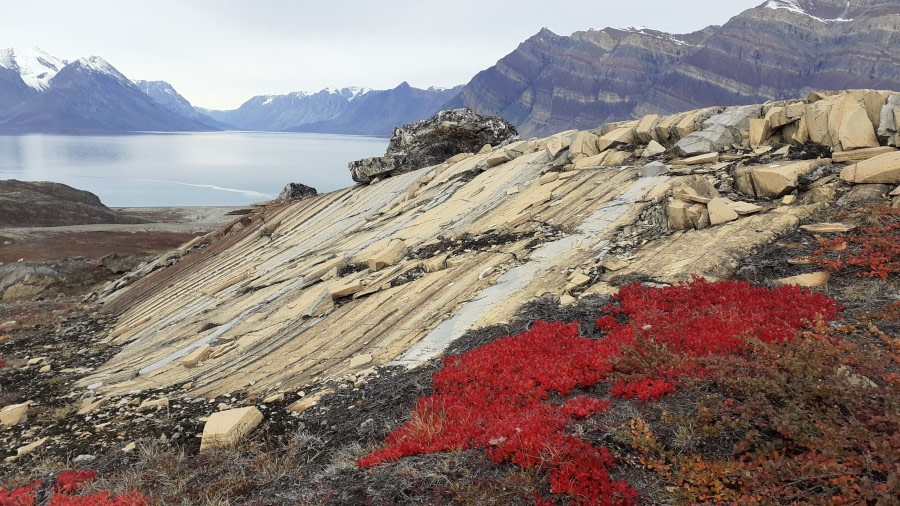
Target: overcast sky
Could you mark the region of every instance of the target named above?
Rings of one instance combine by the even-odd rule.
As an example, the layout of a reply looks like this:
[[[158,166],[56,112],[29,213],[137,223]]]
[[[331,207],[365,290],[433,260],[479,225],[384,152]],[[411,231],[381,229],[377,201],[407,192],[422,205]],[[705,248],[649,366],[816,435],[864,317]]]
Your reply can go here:
[[[492,65],[544,26],[561,35],[591,28],[641,26],[682,34],[713,24],[721,24],[744,9],[759,5],[764,0],[594,0],[590,1],[482,0],[425,1],[421,0],[262,1],[212,0],[0,0],[0,47],[37,46],[62,59],[71,60],[90,55],[101,56],[131,79],[166,80],[195,105],[219,109],[235,108],[252,96],[355,85],[379,89],[391,88],[405,80],[417,87],[463,85],[477,72]]]

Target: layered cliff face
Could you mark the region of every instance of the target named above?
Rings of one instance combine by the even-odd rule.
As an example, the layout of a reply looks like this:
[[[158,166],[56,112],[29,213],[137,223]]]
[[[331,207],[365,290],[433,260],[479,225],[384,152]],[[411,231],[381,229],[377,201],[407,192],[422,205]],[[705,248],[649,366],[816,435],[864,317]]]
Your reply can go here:
[[[622,120],[653,113],[670,113],[704,106],[749,104],[801,95],[815,89],[861,88],[890,89],[900,88],[900,0],[771,0],[737,15],[721,27],[710,27],[692,34],[674,35],[652,30],[604,28],[561,37],[545,29],[524,42],[494,66],[478,74],[447,107],[469,107],[479,112],[500,115],[517,125],[523,136],[543,134],[567,128],[592,128],[607,121]]]

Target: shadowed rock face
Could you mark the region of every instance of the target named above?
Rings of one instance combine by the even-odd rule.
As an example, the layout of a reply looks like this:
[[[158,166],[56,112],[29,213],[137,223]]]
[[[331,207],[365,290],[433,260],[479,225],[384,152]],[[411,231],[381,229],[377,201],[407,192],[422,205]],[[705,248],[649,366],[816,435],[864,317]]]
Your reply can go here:
[[[142,223],[140,219],[122,215],[103,205],[97,196],[89,192],[75,189],[64,184],[45,182],[25,182],[14,180],[0,181],[0,227],[60,226],[90,224],[115,224]]]
[[[569,128],[586,129],[608,122],[655,113],[664,114],[713,105],[744,105],[803,95],[811,90],[850,88],[900,89],[900,26],[897,15],[900,2],[892,0],[840,0],[773,0],[737,15],[721,27],[713,26],[691,34],[673,35],[657,31],[608,28],[559,36],[545,29],[519,45],[517,49],[474,77],[447,107],[468,107],[482,113],[499,115],[514,123],[525,137]]]
[[[477,152],[486,145],[496,146],[519,137],[513,125],[501,118],[492,116],[483,116],[467,109],[455,109],[440,112],[428,119],[405,125],[395,129],[384,157],[369,158],[353,162],[348,165],[354,182],[369,183],[375,178],[381,178],[441,163],[457,154]]]
[[[301,200],[301,199],[317,195],[318,193],[315,188],[299,183],[288,183],[278,197],[278,200],[293,201]]]

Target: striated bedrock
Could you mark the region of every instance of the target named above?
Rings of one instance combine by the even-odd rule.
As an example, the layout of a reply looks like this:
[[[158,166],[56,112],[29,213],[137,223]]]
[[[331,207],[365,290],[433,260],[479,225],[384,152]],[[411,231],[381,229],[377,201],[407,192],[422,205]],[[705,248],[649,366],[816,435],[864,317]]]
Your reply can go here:
[[[468,109],[452,109],[439,112],[430,118],[395,128],[384,157],[374,157],[352,162],[348,166],[354,181],[361,183],[369,183],[378,178],[382,178],[440,163],[456,155],[466,153],[475,154],[487,145],[496,146],[518,138],[518,134],[514,126],[500,117],[480,115]]]
[[[470,329],[507,322],[523,304],[543,296],[567,305],[589,294],[611,294],[630,279],[672,284],[697,274],[711,279],[730,279],[748,256],[840,199],[868,198],[900,206],[896,137],[878,134],[882,117],[894,118],[897,92],[855,90],[745,107],[718,107],[599,126],[590,131],[567,131],[464,154],[367,184],[289,202],[270,201],[218,231],[188,243],[99,290],[92,298],[119,319],[107,342],[123,346],[117,354],[77,383],[100,397],[145,389],[182,386],[189,395],[209,397],[242,390],[260,397],[307,388],[333,378],[357,382],[383,364],[416,365],[441,354],[452,341]],[[694,155],[699,144],[715,151]]]
[[[653,30],[607,28],[560,36],[544,28],[491,67],[477,74],[447,106],[471,108],[479,112],[500,115],[515,124],[523,136],[542,135],[569,128],[588,129],[598,124],[651,114],[665,114],[708,106],[745,105],[802,95],[817,89],[867,88],[900,90],[900,1],[888,0],[772,0],[738,14],[722,26],[712,26],[690,34],[670,34]]]
[[[144,220],[120,214],[104,205],[97,196],[89,192],[58,183],[44,182],[25,182],[14,180],[0,180],[0,227],[35,227],[98,224],[124,224],[143,223]]]

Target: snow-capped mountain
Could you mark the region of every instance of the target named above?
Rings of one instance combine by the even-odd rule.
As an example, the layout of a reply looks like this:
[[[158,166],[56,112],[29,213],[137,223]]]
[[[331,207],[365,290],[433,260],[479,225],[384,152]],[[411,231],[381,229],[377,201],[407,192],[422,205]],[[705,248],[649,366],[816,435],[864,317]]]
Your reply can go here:
[[[216,129],[203,123],[176,113],[158,104],[103,58],[93,56],[69,62],[56,58],[37,48],[26,49],[11,48],[0,50],[0,131],[11,133],[38,132],[91,133],[116,133],[142,131],[191,131]]]
[[[213,127],[223,129],[228,129],[232,128],[230,125],[224,124],[202,113],[191,104],[188,100],[178,93],[172,85],[165,81],[157,81],[135,80],[132,83],[157,103],[175,113]]]
[[[42,91],[48,88],[50,81],[67,63],[35,47],[28,48],[14,48],[0,49],[0,67],[17,72],[26,85],[38,91]]]
[[[284,95],[262,95],[251,98],[238,109],[229,111],[215,111],[200,109],[203,113],[219,121],[244,130],[283,131],[369,135],[389,135],[396,126],[429,117],[439,110],[440,106],[456,94],[460,88],[446,89],[433,87],[426,90],[416,89],[404,83],[391,90],[375,90],[361,87],[327,88],[314,93],[296,92]]]
[[[300,132],[390,136],[395,127],[428,118],[442,109],[442,105],[456,96],[462,88],[461,86],[449,89],[431,87],[427,89],[420,89],[410,86],[406,81],[391,90],[371,90],[348,102],[346,107],[337,115],[332,118],[310,123],[292,125],[284,130]]]
[[[199,110],[203,113],[223,123],[232,125],[241,130],[266,131],[281,131],[299,125],[332,119],[348,107],[352,102],[372,91],[367,88],[353,87],[327,88],[314,93],[300,91],[282,95],[262,95],[253,97],[236,109],[228,111]]]

